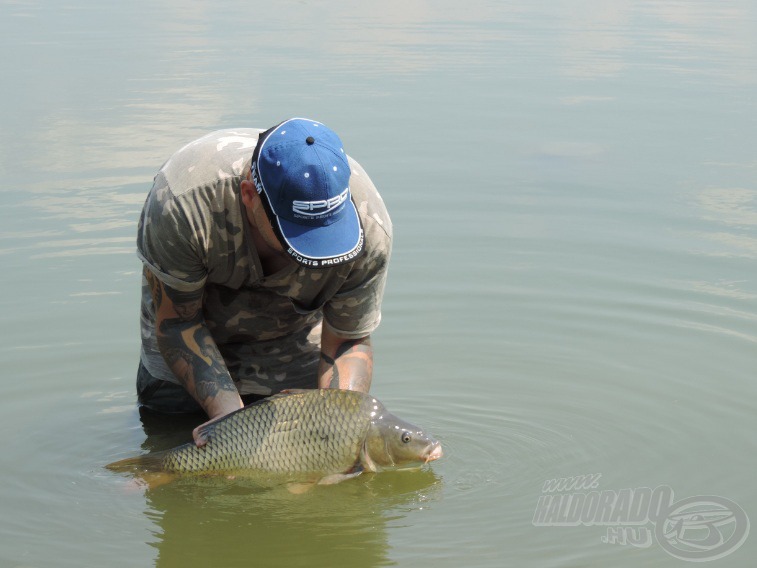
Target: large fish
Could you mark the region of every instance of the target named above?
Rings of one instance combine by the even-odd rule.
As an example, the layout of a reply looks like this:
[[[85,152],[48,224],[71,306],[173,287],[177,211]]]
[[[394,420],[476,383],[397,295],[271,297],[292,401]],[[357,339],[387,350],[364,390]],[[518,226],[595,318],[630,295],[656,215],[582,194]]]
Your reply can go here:
[[[107,466],[110,470],[143,474],[147,472],[249,474],[257,473],[324,484],[335,483],[367,471],[375,472],[387,468],[417,466],[442,457],[441,444],[417,427],[390,414],[381,403],[370,395],[354,391],[334,389],[294,391],[273,396],[247,406],[205,426],[200,435],[208,441],[200,448],[192,442],[164,451],[118,461]]]

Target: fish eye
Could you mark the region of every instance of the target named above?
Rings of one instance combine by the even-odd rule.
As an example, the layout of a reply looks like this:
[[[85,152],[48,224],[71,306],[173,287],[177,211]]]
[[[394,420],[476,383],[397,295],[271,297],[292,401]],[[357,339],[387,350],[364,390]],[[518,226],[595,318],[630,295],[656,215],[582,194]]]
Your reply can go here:
[[[406,444],[410,442],[412,438],[411,434],[409,432],[405,431],[404,433],[403,431],[401,438],[402,442]]]

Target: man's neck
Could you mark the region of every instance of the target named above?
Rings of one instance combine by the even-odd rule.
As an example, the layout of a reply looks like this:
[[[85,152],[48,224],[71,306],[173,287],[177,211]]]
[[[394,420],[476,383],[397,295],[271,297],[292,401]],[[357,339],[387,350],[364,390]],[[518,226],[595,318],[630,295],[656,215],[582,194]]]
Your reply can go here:
[[[274,249],[266,243],[254,224],[251,228],[252,239],[265,276],[278,272],[288,266],[292,261],[285,253]]]

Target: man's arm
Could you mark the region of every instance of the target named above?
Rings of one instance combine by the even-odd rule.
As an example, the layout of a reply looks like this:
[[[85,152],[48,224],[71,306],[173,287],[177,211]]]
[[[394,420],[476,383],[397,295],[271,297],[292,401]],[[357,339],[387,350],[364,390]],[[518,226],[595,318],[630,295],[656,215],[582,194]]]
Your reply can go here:
[[[165,285],[148,269],[144,267],[144,273],[150,287],[156,314],[156,330],[158,347],[169,367],[184,387],[203,408],[211,420],[225,415],[243,406],[240,396],[226,367],[222,357],[204,321],[202,310],[203,289],[193,292],[182,292]]]
[[[359,391],[367,393],[370,389],[373,369],[373,353],[369,335],[358,339],[346,339],[338,337],[324,325],[321,340],[321,355],[318,372],[318,388],[336,388]]]

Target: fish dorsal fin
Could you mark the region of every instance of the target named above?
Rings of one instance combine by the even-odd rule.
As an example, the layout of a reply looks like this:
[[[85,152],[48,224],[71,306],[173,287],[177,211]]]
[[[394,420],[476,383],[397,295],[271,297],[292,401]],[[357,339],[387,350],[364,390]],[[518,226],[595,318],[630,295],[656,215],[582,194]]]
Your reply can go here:
[[[278,393],[264,399],[262,400],[264,401],[287,397],[293,395],[304,394],[313,392],[317,389],[285,389]]]

